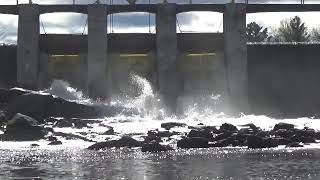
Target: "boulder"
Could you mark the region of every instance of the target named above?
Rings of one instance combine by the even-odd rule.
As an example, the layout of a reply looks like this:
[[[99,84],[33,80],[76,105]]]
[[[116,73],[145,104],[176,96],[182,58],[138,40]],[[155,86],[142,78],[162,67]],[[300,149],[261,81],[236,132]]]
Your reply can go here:
[[[88,139],[88,138],[74,134],[70,133],[56,132],[54,132],[55,137],[56,136],[59,136],[65,138],[69,140],[74,139],[81,139],[81,140],[89,142],[93,142],[93,141]]]
[[[18,96],[31,92],[28,90],[26,90],[17,88],[13,88],[11,89],[0,89],[0,103],[2,104],[6,104],[10,102],[12,100]]]
[[[63,143],[60,141],[53,141],[48,144],[49,145],[61,145]]]
[[[279,130],[280,129],[290,130],[294,129],[294,125],[293,124],[283,123],[279,123],[275,125],[273,129],[275,131]]]
[[[7,113],[9,118],[16,113],[22,113],[41,121],[39,122],[43,123],[44,118],[55,117],[78,118],[88,118],[97,117],[98,115],[97,109],[93,107],[66,101],[60,98],[53,97],[52,95],[44,95],[38,94],[30,93],[19,96],[10,102],[7,107]]]
[[[296,133],[292,130],[283,129],[279,129],[273,133],[275,134],[273,135],[278,136],[284,138],[288,138],[294,135]]]
[[[168,123],[163,123],[161,124],[161,128],[163,128],[167,130],[170,130],[171,128],[178,127],[183,127],[188,126],[184,123],[174,122],[166,122]]]
[[[142,146],[142,147],[141,151],[144,152],[162,152],[172,150],[174,149],[169,146],[162,145],[156,142],[152,142],[150,143],[144,143]]]
[[[57,141],[57,138],[53,136],[49,136],[48,139],[47,137],[48,141],[54,142],[52,141]]]
[[[238,140],[232,137],[230,137],[219,141],[213,142],[215,143],[210,144],[210,147],[223,147],[232,146],[234,147],[243,145],[241,144],[243,143]]]
[[[177,142],[177,147],[180,148],[207,148],[209,147],[208,140],[208,139],[200,137],[196,137],[188,138],[189,137],[182,139]]]
[[[237,127],[231,124],[225,123],[220,126],[220,131],[223,131],[236,132],[238,131]]]
[[[288,143],[290,144],[286,145],[286,148],[294,148],[303,147],[305,146],[297,142],[292,142],[294,143]]]
[[[293,135],[293,136],[289,138],[292,142],[296,142],[307,143],[314,143],[316,142],[314,137],[308,136]]]
[[[201,129],[199,130],[192,130],[188,133],[187,137],[191,138],[194,137],[200,137],[208,139],[210,141],[214,140],[213,139],[213,136],[211,132],[209,130]]]
[[[148,136],[156,136],[161,138],[166,137],[170,137],[174,135],[179,135],[179,132],[171,132],[167,130],[163,131],[155,130],[152,130],[148,131]]]
[[[232,136],[233,134],[233,133],[229,131],[224,131],[226,132],[223,132],[215,136],[214,135],[213,141],[217,141],[225,139]]]
[[[43,139],[47,132],[44,127],[38,125],[38,122],[34,119],[28,116],[23,115],[18,113],[7,123],[6,129],[4,133],[3,140],[10,141],[31,141],[36,140]]]
[[[82,121],[81,119],[73,118],[64,118],[62,119],[57,119],[57,121],[53,123],[55,124],[52,126],[62,128],[69,127],[81,129],[82,128],[88,127],[86,122]]]
[[[109,106],[105,105],[95,106],[80,104],[74,102],[70,102],[60,98],[47,94],[28,93],[17,97],[10,102],[7,106],[7,116],[10,117],[14,116],[14,114],[19,113],[25,114],[38,120],[42,123],[44,119],[52,117],[78,118],[83,119],[91,119],[108,116],[114,116],[121,113],[125,115],[129,114],[131,115],[137,113],[136,111],[119,106]]]
[[[262,138],[269,137],[270,136],[269,132],[260,130],[261,131],[259,131],[254,135]]]
[[[137,147],[142,147],[142,142],[136,140],[130,137],[126,136],[125,136],[118,140],[114,140],[103,142],[99,142],[87,148],[90,150],[97,150],[106,148],[110,148],[114,147],[118,148],[123,147],[130,147],[128,148]]]
[[[102,134],[105,135],[115,135],[115,131],[114,131],[113,127],[109,127],[109,129]]]
[[[277,147],[278,145],[276,140],[271,138],[262,138],[258,136],[257,136],[252,135],[247,137],[247,144],[248,148],[268,148]]]

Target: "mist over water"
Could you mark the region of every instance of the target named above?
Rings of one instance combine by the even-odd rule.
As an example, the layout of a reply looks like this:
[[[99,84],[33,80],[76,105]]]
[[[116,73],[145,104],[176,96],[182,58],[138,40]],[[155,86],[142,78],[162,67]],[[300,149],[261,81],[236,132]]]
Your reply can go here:
[[[303,117],[295,119],[276,119],[265,116],[249,115],[241,114],[237,117],[233,117],[229,116],[223,112],[219,111],[220,101],[222,97],[218,94],[198,94],[178,97],[178,107],[179,115],[168,115],[165,110],[166,109],[159,95],[157,94],[148,80],[135,74],[131,74],[131,85],[130,92],[133,88],[136,93],[128,93],[121,96],[111,97],[111,102],[94,101],[85,96],[84,93],[70,86],[68,82],[57,80],[53,81],[51,87],[43,92],[49,93],[67,100],[84,104],[99,105],[105,106],[106,105],[119,106],[130,109],[134,109],[139,112],[127,115],[120,114],[111,118],[106,114],[105,122],[107,123],[112,122],[115,127],[121,132],[144,133],[151,129],[155,129],[160,123],[167,122],[182,122],[191,125],[195,125],[202,123],[206,125],[219,126],[225,122],[233,124],[237,126],[249,123],[252,123],[266,130],[270,130],[274,125],[280,122],[285,122],[293,124],[298,128],[310,127],[320,131],[320,120],[309,117]],[[135,123],[133,127],[125,126],[122,122],[128,122]],[[118,121],[121,125],[117,125]]]

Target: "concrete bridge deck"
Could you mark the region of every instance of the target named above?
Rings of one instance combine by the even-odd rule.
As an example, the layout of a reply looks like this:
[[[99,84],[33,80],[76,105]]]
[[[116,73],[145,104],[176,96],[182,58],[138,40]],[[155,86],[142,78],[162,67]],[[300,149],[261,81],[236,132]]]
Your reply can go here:
[[[320,4],[246,4],[246,13],[274,12],[297,12],[316,11],[320,11]],[[108,8],[107,14],[111,14],[127,12],[141,12],[156,13],[157,11],[158,4],[138,4],[134,5],[104,5]],[[39,5],[40,14],[66,12],[80,13],[87,14],[88,12],[88,5]],[[222,13],[225,12],[225,4],[176,4],[176,13],[190,12],[195,11],[207,11],[218,12]],[[7,14],[18,15],[18,11],[19,7],[16,5],[0,5],[0,14]]]

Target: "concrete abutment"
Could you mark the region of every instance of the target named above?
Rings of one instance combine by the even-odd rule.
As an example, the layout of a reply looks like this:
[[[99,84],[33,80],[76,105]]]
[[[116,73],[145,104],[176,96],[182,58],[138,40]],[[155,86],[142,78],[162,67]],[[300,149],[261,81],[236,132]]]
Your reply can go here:
[[[88,67],[88,92],[90,97],[94,98],[98,98],[107,99],[108,97],[108,84],[108,79],[106,75],[107,68],[107,6],[98,4],[88,5],[88,57],[87,61]]]
[[[248,97],[248,80],[247,53],[246,20],[246,4],[228,3],[230,4],[226,4],[225,10],[223,18],[224,23],[225,57],[227,71],[228,87],[228,91],[230,102],[230,108],[231,112],[236,113],[242,112],[245,113],[249,112]]]
[[[157,58],[156,62],[157,83],[157,87],[160,94],[163,98],[164,102],[172,112],[176,112],[177,99],[180,92],[181,87],[180,74],[178,68],[177,53],[177,45],[176,22],[176,4],[165,3],[163,4],[159,4],[156,16],[156,29],[157,33],[156,36],[156,54]]]
[[[39,37],[40,33],[39,18],[39,5],[33,4],[32,5],[26,4],[20,4],[19,7],[18,35],[17,58],[17,82],[20,87],[32,89],[38,89],[38,83],[39,65],[40,67],[39,58]]]

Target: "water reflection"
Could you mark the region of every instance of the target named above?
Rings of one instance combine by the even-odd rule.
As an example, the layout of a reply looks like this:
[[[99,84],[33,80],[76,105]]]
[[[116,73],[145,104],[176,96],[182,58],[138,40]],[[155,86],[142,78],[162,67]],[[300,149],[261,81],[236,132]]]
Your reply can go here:
[[[15,151],[5,150],[0,150],[0,179],[51,179],[116,179],[158,180],[213,179],[320,179],[320,150],[266,150],[250,151],[242,149],[213,149],[191,150],[187,151],[179,150],[168,153],[150,154],[146,154],[142,153],[138,150],[131,150],[123,149],[121,150],[109,150],[101,152],[88,151],[84,150],[75,150],[71,151],[67,150],[19,150]],[[14,152],[14,156],[10,155]]]

